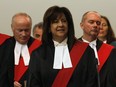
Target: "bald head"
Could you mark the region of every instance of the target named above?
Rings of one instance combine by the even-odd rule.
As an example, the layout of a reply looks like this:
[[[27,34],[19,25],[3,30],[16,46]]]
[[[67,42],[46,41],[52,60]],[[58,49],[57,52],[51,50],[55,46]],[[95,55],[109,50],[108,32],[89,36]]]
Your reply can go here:
[[[30,16],[28,14],[24,13],[19,13],[15,14],[12,18],[12,25],[17,22],[26,21],[30,23],[31,26],[32,24],[32,20]]]
[[[82,17],[82,19],[80,25],[83,30],[83,38],[88,41],[90,42],[96,39],[97,39],[97,34],[98,36],[101,25],[101,17],[99,13],[95,11],[89,11],[85,13]]]
[[[99,16],[101,19],[101,16],[98,12],[94,11],[87,11],[87,12],[83,14],[81,22],[85,21],[86,19],[89,14],[95,14]]]
[[[32,19],[31,18],[28,14],[24,13],[19,13],[15,14],[12,18],[12,21],[11,26],[15,40],[22,44],[26,44],[28,41],[30,37],[31,33]]]

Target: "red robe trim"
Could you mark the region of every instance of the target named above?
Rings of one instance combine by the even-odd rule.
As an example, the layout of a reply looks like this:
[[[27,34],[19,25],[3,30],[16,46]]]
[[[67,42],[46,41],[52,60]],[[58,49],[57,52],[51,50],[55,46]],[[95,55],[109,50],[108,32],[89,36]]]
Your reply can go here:
[[[106,44],[102,44],[102,45],[99,50],[98,52],[98,56],[100,63],[100,65],[98,67],[98,71],[99,73],[101,69],[108,58],[111,52],[114,47],[110,45]]]
[[[9,36],[4,34],[0,34],[0,45],[4,43],[3,42],[7,39],[11,37]]]
[[[71,68],[64,68],[59,71],[52,85],[52,87],[66,87],[68,83],[68,82],[70,79],[73,73],[73,72],[75,69],[78,63],[86,49],[88,45],[87,43],[79,42],[78,40],[77,44],[75,44],[70,53],[72,63],[73,67]]]
[[[25,66],[24,63],[23,58],[20,58],[19,65],[15,65],[15,67],[14,74],[15,72],[14,79],[15,81],[19,81],[24,74],[28,68],[28,66]],[[41,42],[37,40],[35,40],[31,45],[29,48],[29,53],[31,54],[34,49],[35,49],[41,45]]]

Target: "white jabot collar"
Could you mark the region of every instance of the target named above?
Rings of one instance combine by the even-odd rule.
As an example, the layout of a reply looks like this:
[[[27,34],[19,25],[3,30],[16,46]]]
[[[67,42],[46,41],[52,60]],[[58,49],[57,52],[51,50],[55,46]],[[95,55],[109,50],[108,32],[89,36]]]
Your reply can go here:
[[[15,61],[15,65],[18,65],[19,63],[20,56],[24,57],[23,58],[23,59],[25,66],[28,66],[29,64],[30,56],[27,44],[25,44],[23,45],[16,41],[15,47],[14,50]]]
[[[86,40],[83,38],[82,37],[83,42],[89,43],[89,46],[94,50],[95,56],[96,57],[98,61],[98,65],[100,65],[99,58],[98,59],[98,54],[96,46],[97,44],[96,45],[97,39],[92,41],[93,42],[90,42]]]
[[[64,68],[71,68],[72,66],[72,64],[69,52],[67,44],[67,37],[65,40],[60,43],[53,40],[55,48],[55,53],[54,58],[53,69],[62,69],[62,64]]]

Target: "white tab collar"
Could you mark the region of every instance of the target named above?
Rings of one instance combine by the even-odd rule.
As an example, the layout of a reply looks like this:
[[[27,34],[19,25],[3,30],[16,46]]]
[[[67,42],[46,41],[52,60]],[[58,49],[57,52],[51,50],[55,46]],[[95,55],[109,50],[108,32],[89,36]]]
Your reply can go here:
[[[30,56],[29,51],[27,45],[28,44],[23,45],[16,41],[14,52],[15,60],[15,65],[18,65],[19,63],[20,56],[22,56],[24,61],[25,66],[28,66],[29,64]]]
[[[55,52],[54,59],[53,68],[56,69],[62,69],[62,64],[64,67],[65,68],[71,68],[72,66],[72,64],[69,52],[67,44],[67,39],[65,39],[65,40],[60,43],[59,43],[55,41],[53,41],[55,46]]]

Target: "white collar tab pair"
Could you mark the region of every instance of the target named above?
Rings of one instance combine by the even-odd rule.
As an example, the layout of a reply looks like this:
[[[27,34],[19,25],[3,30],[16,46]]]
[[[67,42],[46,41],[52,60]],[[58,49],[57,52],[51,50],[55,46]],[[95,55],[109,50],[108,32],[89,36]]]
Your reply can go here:
[[[71,68],[72,66],[72,64],[69,52],[67,43],[67,39],[66,38],[63,42],[59,43],[55,41],[52,42],[54,42],[55,50],[54,61],[53,65],[53,69],[62,69],[62,67],[67,68]]]
[[[20,60],[20,56],[24,57],[23,58],[23,59],[25,66],[28,66],[29,65],[30,57],[30,56],[27,44],[25,44],[23,45],[16,41],[14,52],[15,61],[15,65],[18,65]]]

